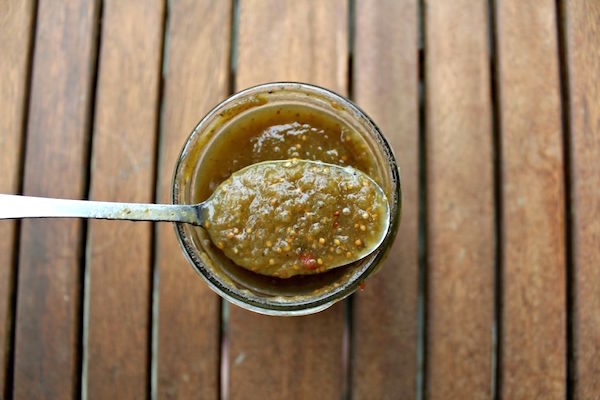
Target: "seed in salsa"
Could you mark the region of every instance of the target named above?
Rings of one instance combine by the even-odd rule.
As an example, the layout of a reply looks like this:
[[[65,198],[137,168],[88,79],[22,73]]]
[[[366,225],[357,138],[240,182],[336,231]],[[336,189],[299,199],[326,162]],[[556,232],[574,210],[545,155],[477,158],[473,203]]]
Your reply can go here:
[[[217,188],[211,198],[207,210],[205,226],[212,240],[223,253],[240,266],[260,274],[285,278],[296,275],[320,273],[349,263],[366,256],[379,244],[387,229],[388,204],[385,195],[379,186],[365,174],[351,167],[341,167],[320,162],[296,159],[258,163],[234,173]]]

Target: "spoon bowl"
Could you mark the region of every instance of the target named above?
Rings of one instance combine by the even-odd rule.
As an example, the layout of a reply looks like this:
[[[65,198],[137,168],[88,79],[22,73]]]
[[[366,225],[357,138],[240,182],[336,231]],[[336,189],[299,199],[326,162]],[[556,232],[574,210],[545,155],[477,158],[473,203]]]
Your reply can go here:
[[[207,230],[213,243],[230,259],[238,265],[257,273],[280,278],[288,278],[292,276],[322,273],[331,269],[350,264],[367,256],[380,246],[388,232],[390,208],[386,195],[379,185],[366,174],[352,167],[345,167],[316,161],[294,160],[267,161],[253,164],[234,173],[217,188],[205,204],[204,226]]]

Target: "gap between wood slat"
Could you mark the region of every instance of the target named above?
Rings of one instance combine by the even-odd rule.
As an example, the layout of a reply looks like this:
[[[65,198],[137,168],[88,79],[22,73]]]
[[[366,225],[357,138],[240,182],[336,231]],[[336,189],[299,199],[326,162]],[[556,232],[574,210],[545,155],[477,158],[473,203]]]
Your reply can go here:
[[[348,400],[352,399],[352,367],[354,356],[354,293],[344,301],[343,308],[343,329],[341,358],[343,376],[341,381],[342,385],[342,398]],[[347,95],[350,100],[354,102],[354,86],[353,75],[354,63],[356,19],[355,14],[355,0],[348,0],[348,36],[347,59]]]
[[[12,272],[10,286],[9,313],[8,317],[9,323],[8,331],[6,363],[5,390],[3,394],[4,398],[8,399],[13,398],[14,368],[16,324],[18,278],[19,266],[19,254],[21,231],[21,221],[16,219],[15,224],[13,247],[13,259],[11,260]],[[18,169],[18,187],[17,194],[23,194],[25,162],[31,91],[31,86],[33,71],[33,57],[35,48],[37,23],[38,5],[37,1],[33,1],[31,21],[31,28],[29,34],[29,47],[27,50],[27,74],[25,82],[21,128],[22,136],[19,150],[20,154],[20,163]]]
[[[153,251],[150,252],[150,260],[148,312],[147,344],[148,348],[147,383],[147,391],[149,399],[157,399],[157,388],[158,368],[157,364],[158,332],[158,269],[156,265],[157,256],[156,252],[157,247],[156,223],[152,223],[150,230],[150,242],[153,246]],[[153,178],[153,187],[152,192],[154,195],[153,203],[159,203],[159,161],[161,141],[162,122],[164,111],[164,80],[165,82],[168,48],[168,34],[169,0],[163,0],[166,1],[163,7],[162,33],[161,54],[157,67],[160,71],[158,82],[157,98],[155,114],[155,138],[154,159],[155,161],[152,174]]]
[[[570,112],[571,100],[569,88],[569,83],[567,21],[566,4],[560,0],[556,0],[557,43],[558,47],[561,100],[561,111],[563,159],[565,187],[565,245],[566,279],[566,387],[566,400],[574,399],[576,374],[575,351],[575,345],[576,335],[574,322],[576,313],[575,304],[576,283],[574,278],[573,235],[574,229],[571,211],[572,203],[572,163],[571,156],[572,140],[570,123],[571,117]]]
[[[341,370],[343,375],[341,380],[342,390],[342,399],[348,400],[352,399],[352,366],[354,354],[354,339],[353,328],[354,320],[353,316],[354,302],[354,295],[350,295],[343,303],[343,323],[341,361],[342,366]]]
[[[427,221],[426,164],[426,98],[425,85],[426,81],[425,68],[425,47],[426,17],[425,0],[418,0],[418,35],[419,40],[418,71],[418,95],[419,141],[418,145],[419,151],[419,170],[418,191],[419,199],[418,248],[418,290],[417,313],[417,351],[416,400],[425,400],[427,393],[427,273]]]
[[[228,93],[233,95],[236,85],[237,64],[238,56],[238,38],[239,16],[239,0],[233,0],[231,12],[231,19],[230,42],[229,65],[229,72]]]
[[[18,173],[18,190],[17,194],[22,194],[23,192],[25,163],[27,142],[28,125],[29,117],[31,93],[31,87],[33,72],[33,58],[35,49],[38,7],[38,2],[34,0],[32,7],[31,25],[29,43],[29,47],[27,50],[27,73],[25,85],[25,94],[23,102],[24,106],[21,125],[22,135],[21,145],[19,150],[20,154],[20,161]],[[20,236],[20,232],[17,232],[17,236],[15,241],[18,250],[18,244]],[[15,258],[18,263],[18,251],[15,254]],[[17,230],[20,230],[20,223],[18,219]],[[11,344],[11,350],[13,347]]]
[[[355,43],[356,19],[355,11],[356,9],[356,0],[348,0],[348,55],[347,78],[347,94],[349,99],[354,101],[354,65]]]
[[[149,343],[150,347],[149,368],[149,395],[150,399],[157,399],[158,387],[158,333],[159,311],[159,276],[158,269],[156,265],[158,247],[155,225],[153,225],[151,235],[151,243],[153,243],[153,250],[151,256],[151,280],[150,289],[150,332]],[[163,134],[163,125],[165,108],[163,94],[167,65],[169,42],[169,18],[170,2],[167,0],[164,8],[163,25],[163,36],[161,60],[161,69],[157,107],[156,138],[154,180],[154,202],[159,204],[160,200],[159,192],[160,188],[160,180],[159,167],[162,163],[160,149],[162,144]]]
[[[89,333],[90,271],[89,265],[91,249],[91,241],[87,219],[82,219],[81,259],[80,263],[79,290],[78,330],[77,335],[78,340],[76,358],[76,363],[79,367],[78,378],[74,386],[74,398],[80,397],[87,400],[88,350],[87,346]],[[83,186],[84,200],[89,200],[91,187],[91,173],[93,162],[93,139],[95,120],[95,113],[98,77],[100,61],[100,53],[102,42],[102,23],[104,7],[103,1],[99,0],[97,6],[98,7],[95,36],[95,56],[91,81],[90,105],[88,112],[86,131],[87,145],[85,152],[84,159],[87,164],[83,176]]]
[[[229,360],[230,355],[229,318],[229,303],[220,297],[219,298],[220,317],[221,319],[219,326],[219,344],[220,348],[219,355],[219,367],[218,382],[219,388],[218,393],[221,400],[229,400],[230,366]],[[230,40],[228,86],[228,94],[230,95],[234,93],[236,86],[238,52],[239,0],[233,0],[231,11],[230,28]]]
[[[503,263],[502,247],[503,235],[503,221],[502,180],[502,161],[500,105],[498,97],[497,66],[497,57],[495,0],[488,0],[490,51],[489,61],[490,65],[490,88],[492,111],[492,129],[494,152],[493,150],[494,196],[494,231],[495,235],[494,252],[495,263],[494,268],[494,319],[492,345],[491,396],[493,400],[501,399],[501,387],[502,379],[500,366],[502,353],[500,344],[502,335],[502,299],[503,287],[502,283]]]
[[[219,389],[218,393],[221,400],[229,400],[229,383],[230,369],[229,358],[230,354],[229,335],[229,308],[230,306],[228,302],[221,299],[220,310],[221,310],[220,339],[220,360]]]
[[[151,335],[150,370],[150,389],[149,394],[151,399],[156,400],[158,397],[158,335],[159,301],[159,277],[158,268],[156,267],[157,253],[157,236],[153,234],[153,241],[152,241],[154,249],[152,256],[153,257],[152,270],[151,303],[152,312],[151,319]],[[161,119],[162,117],[162,108],[161,110]]]

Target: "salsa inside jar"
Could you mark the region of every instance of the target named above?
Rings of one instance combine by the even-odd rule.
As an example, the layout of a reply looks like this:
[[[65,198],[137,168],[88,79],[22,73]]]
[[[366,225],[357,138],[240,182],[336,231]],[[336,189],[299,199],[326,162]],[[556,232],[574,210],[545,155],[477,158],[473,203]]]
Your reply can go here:
[[[196,202],[207,200],[222,182],[226,180],[235,172],[243,168],[263,161],[297,159],[320,161],[331,164],[354,167],[370,176],[378,183],[378,170],[371,152],[364,139],[336,117],[320,110],[301,105],[291,104],[258,107],[243,112],[242,115],[224,127],[222,132],[209,143],[202,160],[202,172],[198,175],[196,183]],[[299,266],[314,262],[308,249],[299,255]],[[223,253],[225,243],[210,243],[211,251]],[[292,268],[273,275],[284,279],[295,275]],[[367,229],[367,224],[357,223],[357,233]],[[324,271],[317,258],[316,273]],[[262,250],[269,244],[260,242],[255,245]],[[335,251],[334,235],[328,235],[327,240],[331,240]],[[316,246],[322,245],[318,242],[321,237],[315,236]],[[335,215],[330,215],[330,224],[334,223]],[[271,246],[285,250],[286,246],[281,242],[282,246]],[[266,262],[276,257],[266,257]],[[339,212],[343,212],[345,207],[341,207]],[[265,220],[266,225],[272,223]]]

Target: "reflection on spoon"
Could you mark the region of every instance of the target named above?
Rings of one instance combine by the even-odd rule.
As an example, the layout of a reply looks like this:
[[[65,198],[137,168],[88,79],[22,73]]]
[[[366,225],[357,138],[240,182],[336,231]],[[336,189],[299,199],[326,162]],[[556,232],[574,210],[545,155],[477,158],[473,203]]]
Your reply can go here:
[[[193,205],[167,205],[69,200],[0,194],[0,219],[51,217],[72,217],[150,221],[166,221],[188,223],[206,228],[214,244],[238,265],[260,274],[284,278],[300,274],[314,274],[357,261],[377,249],[388,232],[390,207],[383,191],[368,175],[350,167],[342,167],[314,161],[298,160],[282,160],[257,163],[236,172],[219,186],[210,198],[201,203]]]

